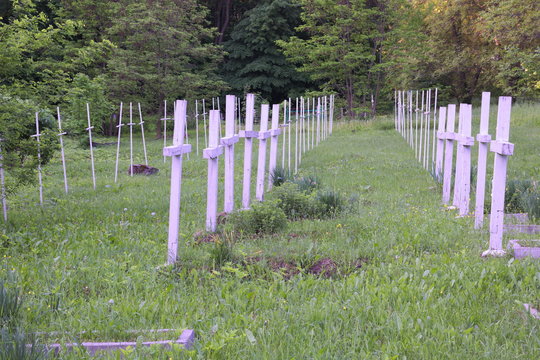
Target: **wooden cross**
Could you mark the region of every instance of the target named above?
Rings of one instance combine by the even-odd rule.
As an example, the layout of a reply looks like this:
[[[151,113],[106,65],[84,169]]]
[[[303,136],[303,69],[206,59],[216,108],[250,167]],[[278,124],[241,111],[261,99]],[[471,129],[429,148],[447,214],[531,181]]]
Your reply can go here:
[[[501,256],[505,255],[502,245],[503,236],[504,208],[507,165],[508,157],[512,155],[514,150],[514,144],[509,142],[509,133],[512,97],[499,97],[496,136],[496,140],[491,142],[490,151],[495,153],[492,188],[491,212],[490,219],[490,232],[489,249],[482,254],[482,256]]]
[[[39,114],[37,111],[35,114],[36,134],[32,135],[31,136],[31,137],[35,137],[37,141],[37,147],[38,169],[39,192],[40,205],[43,205],[43,195],[42,176],[41,163],[40,142],[40,138],[43,134],[40,134],[39,123]]]
[[[139,124],[141,128],[142,139],[143,145],[144,156],[145,160],[145,164],[148,166],[147,152],[146,147],[144,129],[144,123],[142,115],[141,107],[140,103],[138,103],[138,107],[140,120]]]
[[[61,149],[61,157],[63,169],[64,185],[66,195],[68,192],[68,187],[67,176],[66,167],[65,156],[64,151],[63,136],[67,134],[67,133],[62,131],[61,118],[60,114],[59,107],[57,107],[57,114],[58,128],[59,134],[56,136],[59,136],[60,145]]]
[[[250,205],[251,181],[252,146],[253,138],[258,137],[258,132],[253,130],[255,94],[246,94],[246,111],[245,130],[239,132],[239,136],[245,138],[244,155],[243,191],[242,203],[243,209],[249,209]]]
[[[259,141],[258,164],[257,172],[256,189],[256,198],[259,202],[264,200],[264,185],[265,181],[266,159],[266,144],[267,140],[271,135],[271,131],[268,131],[269,105],[267,104],[261,104],[261,114],[260,127],[258,139]]]
[[[116,124],[116,128],[118,128],[117,152],[116,154],[115,175],[115,183],[117,182],[118,174],[119,157],[120,151],[121,130],[124,125],[122,122],[123,109],[123,105],[122,101],[120,105],[119,122],[117,126]]]
[[[472,109],[472,105],[468,104],[462,104],[460,107],[460,116],[462,111],[461,107],[462,105],[464,114],[463,118],[464,122],[461,128],[461,132],[458,137],[458,142],[460,145],[462,150],[461,163],[455,165],[461,167],[461,172],[459,188],[459,197],[458,199],[459,215],[463,217],[469,214],[470,191],[471,157],[471,148],[474,144],[474,139],[471,135]]]
[[[170,201],[169,218],[168,241],[168,253],[167,260],[168,264],[172,264],[176,262],[177,257],[180,214],[180,204],[182,176],[182,162],[183,154],[191,152],[191,145],[187,144],[183,144],[184,138],[184,124],[186,120],[187,105],[187,101],[183,100],[177,100],[177,104],[174,114],[173,146],[163,147],[163,157],[172,157],[171,166],[171,184]]]
[[[234,144],[239,141],[239,136],[234,134],[235,128],[235,121],[236,99],[235,95],[226,95],[226,122],[225,137],[221,139],[220,144],[225,147],[225,167],[224,190],[224,212],[229,213],[233,211],[234,207]]]
[[[446,127],[446,131],[444,135],[444,139],[446,140],[445,149],[444,165],[443,174],[443,191],[442,200],[443,204],[448,205],[450,201],[451,185],[451,181],[453,166],[453,152],[455,135],[454,131],[455,127],[455,122],[456,108],[455,104],[450,104],[447,109],[448,113]]]
[[[444,152],[444,142],[445,136],[444,138],[446,123],[446,107],[441,107],[439,114],[438,130],[436,135],[437,139],[436,155],[435,170],[435,174],[437,181],[442,182],[442,175]]]
[[[7,222],[8,219],[7,214],[7,207],[6,192],[5,185],[4,170],[4,166],[2,150],[0,145],[0,179],[1,191],[2,202],[3,214],[4,222]],[[0,144],[5,140],[6,139],[0,138]]]
[[[491,141],[491,137],[489,134],[490,92],[483,92],[482,94],[480,132],[477,135],[477,140],[479,144],[478,155],[477,181],[476,186],[475,220],[475,228],[479,229],[483,227],[484,213],[485,185],[486,177],[488,146]]]
[[[270,150],[269,167],[268,188],[269,190],[272,188],[275,175],[277,161],[278,141],[278,137],[281,133],[279,126],[280,104],[273,104],[272,111],[271,136]]]
[[[130,121],[127,125],[129,126],[130,134],[130,176],[133,176],[133,132],[132,130],[135,123],[133,123],[132,118],[132,104],[130,101]]]
[[[215,232],[217,228],[217,211],[218,189],[218,158],[223,152],[223,147],[219,145],[219,137],[220,115],[218,110],[211,110],[209,120],[209,147],[203,150],[203,158],[208,159],[208,176],[207,199],[207,205],[206,228],[207,231]]]
[[[89,143],[90,147],[91,163],[93,185],[94,191],[96,188],[95,170],[94,163],[93,149],[92,134],[92,129],[94,128],[91,124],[90,116],[89,103],[87,103],[87,112],[88,128],[85,129],[89,132]]]

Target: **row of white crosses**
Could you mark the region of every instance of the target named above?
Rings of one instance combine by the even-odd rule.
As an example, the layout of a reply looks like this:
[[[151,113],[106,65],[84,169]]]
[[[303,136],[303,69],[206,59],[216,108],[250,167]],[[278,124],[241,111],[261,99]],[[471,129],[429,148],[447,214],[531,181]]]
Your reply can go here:
[[[495,155],[492,183],[489,248],[482,256],[501,256],[505,254],[502,243],[503,237],[504,207],[507,165],[508,157],[513,154],[514,144],[509,142],[509,134],[512,97],[499,97],[496,134],[496,139],[492,140],[489,132],[490,92],[482,92],[482,98],[480,116],[480,128],[476,138],[479,145],[478,158],[475,208],[474,213],[476,230],[483,227],[486,174],[488,146]],[[458,131],[455,132],[456,104],[451,104],[446,107],[441,107],[439,112],[435,168],[435,175],[443,174],[442,179],[443,186],[442,199],[443,204],[459,209],[459,216],[468,216],[470,207],[471,148],[475,142],[472,136],[472,104],[459,104],[459,115]],[[402,124],[399,118],[403,119],[403,111],[400,107],[401,101],[396,100],[396,129],[401,130]],[[454,151],[454,142],[457,142],[456,164],[454,173],[453,161]],[[451,199],[452,175],[454,175],[454,191]]]
[[[435,176],[439,176],[434,167],[435,159],[435,134],[436,136],[435,122],[437,115],[437,110],[438,88],[433,89],[421,90],[395,91],[395,128],[405,139],[415,151],[415,155],[426,170],[435,171]]]
[[[212,232],[217,230],[219,157],[225,153],[224,190],[224,212],[228,213],[234,211],[234,148],[240,138],[244,138],[244,152],[242,208],[249,209],[251,202],[251,184],[253,139],[259,140],[258,157],[255,194],[257,201],[264,201],[264,192],[272,188],[272,177],[277,165],[278,137],[282,134],[284,139],[286,134],[283,130],[289,128],[288,136],[291,137],[290,120],[292,112],[291,107],[284,107],[284,122],[279,125],[280,105],[275,103],[272,107],[271,129],[268,129],[270,105],[262,104],[260,110],[260,124],[258,132],[254,130],[255,107],[255,94],[246,94],[245,129],[234,128],[238,115],[238,99],[233,95],[226,95],[225,124],[225,136],[220,138],[220,111],[216,110],[209,110],[208,146],[203,151],[203,157],[208,160],[207,208],[206,221],[206,230]],[[164,147],[163,152],[164,157],[172,157],[171,185],[168,242],[168,264],[176,262],[178,251],[178,241],[180,214],[180,199],[183,155],[191,152],[191,145],[184,143],[187,118],[187,100],[177,100],[175,104],[173,145]],[[328,99],[318,98],[317,116],[306,117],[304,112],[307,99],[300,98],[297,102],[296,113],[297,124],[295,133],[298,155],[308,148],[304,144],[311,142],[311,148],[330,135],[333,129],[333,96]],[[269,167],[266,171],[267,140],[270,139]],[[311,133],[311,137],[306,137],[309,133],[306,118],[312,119],[311,129],[318,129]],[[317,117],[317,125],[314,124]]]

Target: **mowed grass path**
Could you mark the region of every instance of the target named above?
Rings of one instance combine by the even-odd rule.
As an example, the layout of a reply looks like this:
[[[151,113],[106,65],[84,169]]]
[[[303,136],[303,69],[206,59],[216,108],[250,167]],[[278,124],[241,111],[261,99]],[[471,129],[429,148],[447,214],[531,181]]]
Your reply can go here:
[[[349,264],[357,259],[367,260],[362,267],[329,279],[302,272],[289,279],[263,266],[243,266],[235,262],[210,271],[212,244],[194,244],[191,235],[204,227],[206,162],[194,156],[186,164],[182,195],[182,233],[179,272],[162,266],[166,257],[169,178],[160,156],[161,141],[150,142],[151,164],[163,169],[156,177],[130,179],[123,174],[118,185],[113,184],[114,148],[97,149],[98,191],[92,191],[85,151],[72,149],[80,157],[71,167],[73,192],[63,196],[58,160],[46,168],[47,204],[43,209],[36,205],[36,189],[25,189],[12,201],[11,224],[3,232],[4,273],[13,270],[24,293],[23,326],[29,331],[66,331],[72,334],[85,330],[99,330],[98,334],[52,336],[48,341],[99,340],[121,340],[136,337],[123,333],[126,329],[194,328],[199,339],[194,351],[171,354],[151,350],[131,352],[127,358],[159,358],[168,355],[174,358],[262,359],[540,359],[540,322],[524,313],[522,302],[540,303],[540,266],[537,260],[483,259],[478,255],[487,248],[488,232],[472,230],[473,218],[460,219],[440,207],[440,189],[414,158],[414,153],[386,120],[372,123],[354,123],[340,126],[329,139],[305,155],[300,174],[317,174],[324,186],[342,191],[357,204],[348,212],[333,219],[290,222],[285,233],[236,242],[234,250],[238,257],[277,257],[303,263],[328,256],[339,264]],[[243,150],[240,145],[236,155],[237,170],[242,166]],[[125,166],[127,146],[122,151]]]

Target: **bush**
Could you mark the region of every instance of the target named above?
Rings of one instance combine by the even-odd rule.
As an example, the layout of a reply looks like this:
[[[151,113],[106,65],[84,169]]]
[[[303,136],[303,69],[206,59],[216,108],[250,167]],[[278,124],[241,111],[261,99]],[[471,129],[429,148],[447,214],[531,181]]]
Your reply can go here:
[[[334,216],[345,209],[345,201],[343,197],[339,192],[332,190],[326,190],[318,192],[317,197],[317,201],[323,206],[320,206],[322,216]]]
[[[254,203],[251,209],[247,210],[240,210],[235,212],[230,215],[227,225],[232,227],[232,231],[248,234],[268,234],[275,233],[282,230],[286,227],[287,219],[285,214],[276,201],[265,201],[267,202]]]
[[[514,179],[508,181],[506,186],[505,197],[505,211],[508,213],[517,213],[525,211],[521,199],[522,199],[522,195],[530,191],[533,186],[533,182],[530,180],[524,180]]]
[[[300,190],[298,185],[293,183],[285,183],[281,187],[275,188],[271,194],[272,198],[275,198],[279,207],[283,210],[288,219],[293,220],[307,218],[316,217],[320,211],[320,207],[319,204],[313,196]]]
[[[298,185],[299,190],[304,192],[307,193],[311,193],[315,190],[320,187],[321,183],[319,179],[316,176],[312,175],[307,175],[309,176],[304,176],[300,178],[295,179],[293,182],[297,185]]]
[[[273,171],[271,175],[272,183],[274,187],[280,186],[286,182],[291,180],[291,177],[290,172],[279,166],[277,166]]]

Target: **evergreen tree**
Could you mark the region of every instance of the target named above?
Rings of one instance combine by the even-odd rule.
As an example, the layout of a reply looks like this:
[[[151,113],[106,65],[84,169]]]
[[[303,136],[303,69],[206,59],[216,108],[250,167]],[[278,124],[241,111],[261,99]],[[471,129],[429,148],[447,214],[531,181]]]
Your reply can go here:
[[[289,95],[300,92],[306,85],[307,81],[306,77],[298,72],[293,65],[289,63],[276,44],[276,40],[284,40],[297,33],[294,29],[299,23],[300,8],[289,0],[275,0],[264,2],[247,12],[244,19],[235,26],[231,34],[231,39],[224,44],[226,50],[228,54],[223,69],[224,75],[229,84],[238,95],[247,92],[254,92],[273,103],[279,102]]]

